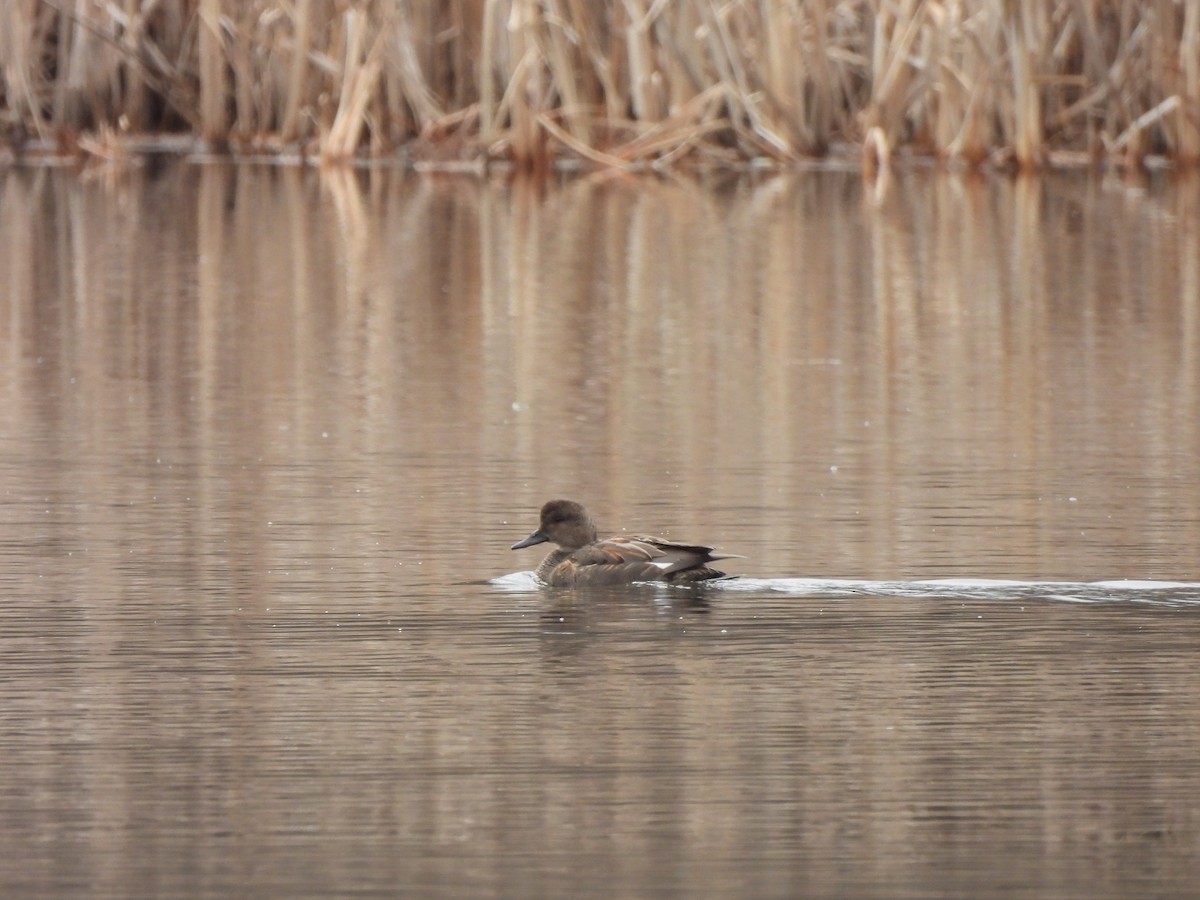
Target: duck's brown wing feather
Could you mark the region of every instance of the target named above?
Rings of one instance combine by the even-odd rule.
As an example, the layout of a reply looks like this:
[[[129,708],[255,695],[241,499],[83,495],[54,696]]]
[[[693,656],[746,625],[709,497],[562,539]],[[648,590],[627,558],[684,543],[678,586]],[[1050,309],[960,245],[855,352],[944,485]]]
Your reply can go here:
[[[644,538],[618,536],[595,542],[575,551],[571,558],[576,565],[582,566],[648,563],[666,555],[662,550],[658,549],[656,545]]]
[[[593,543],[574,552],[568,561],[572,580],[606,582],[661,580],[674,581],[704,580],[723,576],[721,572],[707,567],[707,563],[727,557],[713,554],[711,547],[674,542],[658,538],[639,536],[617,536]]]

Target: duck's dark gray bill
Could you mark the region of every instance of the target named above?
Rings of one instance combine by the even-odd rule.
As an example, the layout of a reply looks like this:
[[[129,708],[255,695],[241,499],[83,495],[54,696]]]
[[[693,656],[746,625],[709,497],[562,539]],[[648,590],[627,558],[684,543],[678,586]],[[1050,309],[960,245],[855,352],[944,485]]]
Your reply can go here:
[[[515,550],[531,546],[548,541],[549,537],[540,531],[536,531],[524,539],[513,544],[510,549]]]

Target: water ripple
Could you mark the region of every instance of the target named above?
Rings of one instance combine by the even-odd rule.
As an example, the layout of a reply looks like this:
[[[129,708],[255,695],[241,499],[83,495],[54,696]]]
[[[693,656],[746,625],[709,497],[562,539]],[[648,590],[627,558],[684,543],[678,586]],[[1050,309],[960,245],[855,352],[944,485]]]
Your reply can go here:
[[[828,599],[863,597],[890,597],[999,601],[1046,601],[1076,603],[1132,603],[1173,607],[1200,606],[1200,583],[1144,580],[1110,580],[1090,582],[1044,581],[976,578],[889,580],[807,578],[760,578],[741,576],[705,584],[704,590],[743,592],[772,592],[804,597],[817,596]],[[540,584],[532,572],[516,572],[493,579],[489,583],[506,591],[527,594],[539,590]],[[667,592],[696,590],[692,588],[660,585],[660,589]]]

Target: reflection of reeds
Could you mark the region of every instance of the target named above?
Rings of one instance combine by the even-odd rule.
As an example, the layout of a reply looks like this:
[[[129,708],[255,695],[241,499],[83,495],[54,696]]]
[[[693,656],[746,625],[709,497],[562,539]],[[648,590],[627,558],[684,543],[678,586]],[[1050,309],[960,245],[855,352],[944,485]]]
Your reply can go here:
[[[1105,152],[1138,165],[1151,153],[1191,162],[1200,160],[1200,4],[1191,0],[807,0],[787,3],[762,0],[462,0],[445,4],[369,0],[348,4],[329,0],[166,0],[131,13],[131,4],[7,3],[0,14],[0,126],[13,144],[28,136],[65,138],[106,125],[120,133],[188,131],[212,145],[244,148],[298,146],[327,160],[410,147],[413,156],[436,164],[460,157],[500,157],[534,168],[557,156],[609,165],[734,162],[760,157],[784,162],[865,143],[872,166],[906,151],[977,162],[992,158],[1028,167]]]

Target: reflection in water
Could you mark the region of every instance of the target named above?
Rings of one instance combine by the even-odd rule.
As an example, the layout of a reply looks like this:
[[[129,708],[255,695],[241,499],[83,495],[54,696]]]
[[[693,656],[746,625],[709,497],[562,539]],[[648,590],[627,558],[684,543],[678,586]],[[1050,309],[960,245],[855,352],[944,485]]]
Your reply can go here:
[[[905,172],[877,190],[836,172],[692,182],[602,176],[555,185],[185,165],[95,182],[41,169],[0,175],[0,605],[3,892],[228,893],[233,890],[562,893],[564,888],[753,895],[1025,895],[1178,893],[1194,882],[1197,833],[1195,549],[1200,543],[1199,185],[1195,179],[1129,185],[1086,174],[1014,181]],[[606,528],[702,536],[737,554],[751,581],[704,592],[540,593],[520,577],[486,582],[537,560],[508,550],[547,497],[584,498]],[[1048,579],[1093,582],[1124,578],[1178,580],[1176,588],[1087,587],[1092,605],[1053,603]],[[913,579],[1023,578],[1020,589],[950,581],[934,592]]]
[[[323,502],[363,508],[359,488],[404,515],[374,522],[412,553],[436,539],[445,551],[424,560],[434,581],[455,570],[482,577],[520,565],[500,542],[476,542],[474,529],[531,513],[552,494],[584,497],[608,527],[679,528],[695,524],[732,551],[752,549],[756,574],[923,575],[933,573],[1026,577],[1190,577],[1200,526],[1193,501],[1199,475],[1197,191],[1192,181],[1134,191],[1083,176],[1013,182],[908,174],[875,203],[854,177],[828,174],[706,184],[598,179],[551,188],[336,173],[323,180],[305,172],[207,167],[170,168],[161,176],[107,189],[50,173],[14,173],[5,181],[5,397],[12,427],[42,466],[85,465],[75,445],[87,441],[86,464],[136,468],[134,491],[154,487],[149,474],[169,471],[176,486],[217,474],[240,481],[235,508],[199,513],[271,519],[275,510],[253,509],[316,465],[331,482]],[[104,492],[120,482],[97,472],[59,483]]]

